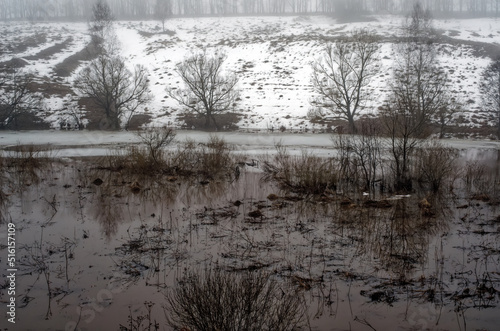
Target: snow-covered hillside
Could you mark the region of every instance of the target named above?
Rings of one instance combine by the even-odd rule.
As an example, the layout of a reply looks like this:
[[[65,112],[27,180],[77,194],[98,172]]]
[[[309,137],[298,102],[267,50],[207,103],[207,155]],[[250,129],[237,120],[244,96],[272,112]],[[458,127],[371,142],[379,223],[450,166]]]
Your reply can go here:
[[[131,67],[135,64],[143,64],[148,68],[154,100],[145,108],[139,111],[152,117],[151,125],[181,126],[183,121],[178,118],[184,111],[177,103],[166,95],[165,88],[183,84],[174,72],[175,65],[188,55],[203,48],[220,48],[227,54],[226,69],[237,72],[242,99],[235,111],[243,116],[238,124],[241,129],[263,129],[284,127],[288,129],[323,129],[322,125],[310,123],[308,115],[313,94],[310,80],[311,68],[310,63],[321,55],[326,40],[339,36],[353,29],[366,28],[381,36],[383,41],[380,54],[380,73],[370,86],[371,101],[364,110],[364,114],[376,114],[377,107],[382,106],[386,97],[394,55],[392,37],[398,34],[402,21],[401,16],[374,16],[366,21],[346,24],[324,16],[264,17],[226,17],[180,18],[169,20],[165,27],[174,34],[161,34],[161,23],[154,21],[115,22],[115,30],[121,44],[121,53]],[[481,111],[481,98],[478,91],[480,74],[496,51],[500,55],[500,20],[483,19],[464,19],[434,20],[434,26],[440,36],[439,54],[443,66],[449,75],[449,80],[454,96],[464,104],[462,118],[466,124],[479,126],[491,119]],[[9,23],[0,24],[0,32],[4,37],[0,45],[0,63],[19,57],[27,61],[23,69],[35,72],[40,76],[70,86],[78,68],[68,77],[58,77],[54,71],[55,66],[70,56],[82,50],[89,41],[86,23]],[[44,117],[56,129],[66,116],[68,106],[77,102],[77,96],[60,94],[47,95],[46,102],[48,109]],[[46,49],[54,49],[43,57],[38,56]],[[21,47],[24,42],[29,47]]]

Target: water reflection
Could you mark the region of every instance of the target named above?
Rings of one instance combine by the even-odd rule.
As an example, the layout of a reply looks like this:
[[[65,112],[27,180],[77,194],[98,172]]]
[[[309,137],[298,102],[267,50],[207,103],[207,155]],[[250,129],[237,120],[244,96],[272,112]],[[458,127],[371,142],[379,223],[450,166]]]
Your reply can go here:
[[[416,192],[410,196],[381,196],[379,200],[361,195],[348,197],[328,192],[320,196],[300,196],[281,191],[273,184],[259,181],[260,173],[242,172],[238,181],[215,181],[200,183],[197,179],[128,177],[114,172],[61,167],[59,177],[64,179],[42,181],[39,185],[26,188],[24,193],[25,206],[15,203],[10,205],[13,218],[29,211],[54,221],[46,224],[47,242],[59,242],[53,238],[69,237],[76,244],[67,250],[67,258],[60,244],[53,255],[45,254],[45,262],[52,274],[46,277],[52,283],[51,296],[55,297],[55,288],[64,288],[66,283],[103,287],[112,279],[118,282],[132,279],[133,288],[124,288],[124,305],[130,291],[135,291],[141,299],[146,298],[147,289],[152,286],[158,292],[175,284],[175,279],[193,266],[216,262],[221,269],[233,271],[258,270],[272,272],[273,277],[291,280],[299,294],[307,298],[311,311],[316,308],[317,317],[338,314],[338,319],[354,319],[358,308],[368,301],[394,304],[403,297],[417,305],[429,302],[456,307],[461,312],[498,305],[495,276],[499,261],[498,211],[487,202],[470,200],[470,196],[457,189],[440,195],[429,195],[425,192]],[[81,299],[69,291],[56,293],[72,298],[51,305],[52,319],[67,305],[78,305]],[[41,227],[26,226],[21,240],[28,244]],[[337,307],[347,301],[353,306],[346,310]],[[106,240],[87,234],[99,231]],[[57,277],[54,269],[56,264],[61,269]],[[20,286],[26,286],[27,281],[20,279]],[[89,265],[100,265],[95,272]],[[66,258],[70,262],[67,270],[64,262]],[[487,177],[490,183],[497,177]],[[481,186],[472,184],[473,190]]]
[[[371,253],[377,261],[380,261],[380,267],[389,271],[398,278],[404,280],[412,277],[416,265],[424,265],[427,263],[429,247],[429,241],[438,231],[442,231],[446,226],[446,222],[443,217],[434,217],[426,216],[422,206],[418,206],[416,199],[404,198],[393,201],[393,207],[384,215],[378,215],[378,217],[369,217],[363,225],[362,238],[360,246],[363,251]]]

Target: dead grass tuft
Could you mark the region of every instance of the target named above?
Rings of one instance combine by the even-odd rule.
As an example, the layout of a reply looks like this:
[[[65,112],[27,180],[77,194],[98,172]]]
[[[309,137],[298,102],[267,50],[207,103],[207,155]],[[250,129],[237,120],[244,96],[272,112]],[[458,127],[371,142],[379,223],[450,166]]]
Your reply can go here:
[[[129,175],[141,175],[146,177],[157,176],[166,176],[166,181],[176,181],[178,177],[197,177],[200,183],[208,183],[212,180],[217,180],[227,178],[232,179],[237,176],[236,163],[231,154],[232,148],[225,140],[214,135],[205,143],[199,143],[189,140],[179,143],[177,149],[167,148],[173,144],[176,133],[172,128],[156,128],[136,132],[142,143],[138,145],[130,146],[125,153],[118,151],[109,154],[100,161],[99,169],[114,171]]]
[[[282,188],[296,193],[305,194],[321,194],[330,189],[335,190],[337,182],[337,172],[333,160],[319,157],[312,155],[304,150],[300,156],[291,156],[283,145],[276,144],[277,153],[271,161],[265,161],[263,166],[264,174],[262,180],[266,181],[273,180],[279,183]]]

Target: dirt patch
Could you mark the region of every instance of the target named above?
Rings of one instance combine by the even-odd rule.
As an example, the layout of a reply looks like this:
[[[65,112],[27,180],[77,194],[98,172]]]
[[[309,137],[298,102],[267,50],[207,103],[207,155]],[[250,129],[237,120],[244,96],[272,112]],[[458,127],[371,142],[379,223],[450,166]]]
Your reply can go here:
[[[164,35],[173,36],[177,33],[174,31],[170,30],[166,29],[168,30],[157,32],[149,32],[141,30],[138,30],[139,35],[143,36],[144,37],[149,38],[156,35]]]
[[[28,112],[23,112],[16,117],[11,124],[11,128],[15,130],[46,130],[50,128],[50,125],[37,116],[36,114]]]
[[[13,59],[0,63],[0,71],[4,72],[11,73],[15,71],[15,69],[21,68],[27,65],[29,63],[25,60],[20,58],[11,58]]]
[[[25,59],[30,60],[37,60],[48,59],[54,55],[61,52],[64,49],[68,47],[73,40],[73,39],[74,38],[70,37],[64,41],[47,48],[32,56],[25,57]]]
[[[183,129],[209,130],[210,131],[214,130],[221,131],[233,131],[238,129],[237,123],[241,120],[241,114],[236,113],[232,113],[216,114],[213,116],[215,120],[215,124],[211,120],[209,128],[205,127],[205,116],[201,116],[197,114],[189,113],[185,113],[179,117],[179,120],[184,121]]]
[[[80,63],[85,61],[89,61],[97,57],[98,53],[96,49],[93,44],[89,44],[78,52],[70,56],[60,63],[55,66],[54,71],[55,74],[61,77],[69,77],[76,70]]]
[[[19,53],[24,52],[31,47],[37,47],[41,44],[45,43],[47,40],[47,35],[44,33],[36,33],[36,34],[22,38],[16,38],[15,42],[10,42],[6,45],[2,45],[2,49],[5,49],[6,52]]]
[[[470,46],[473,50],[473,55],[476,57],[483,57],[487,56],[494,60],[500,56],[500,45],[489,43],[459,39],[452,38],[449,36],[442,35],[442,34],[436,37],[436,42],[442,44],[449,44],[457,46]]]
[[[148,123],[151,122],[151,116],[147,114],[137,114],[132,116],[128,124],[127,130],[138,130],[143,126]]]
[[[53,80],[45,79],[41,81],[30,83],[30,91],[35,92],[42,93],[46,97],[54,96],[58,96],[63,97],[69,94],[73,95],[74,93],[71,87],[67,85],[55,81]]]
[[[89,122],[85,129],[92,130],[105,130],[109,128],[109,123],[108,123],[104,112],[95,102],[92,98],[82,97],[78,102],[78,106],[86,110],[85,117]]]

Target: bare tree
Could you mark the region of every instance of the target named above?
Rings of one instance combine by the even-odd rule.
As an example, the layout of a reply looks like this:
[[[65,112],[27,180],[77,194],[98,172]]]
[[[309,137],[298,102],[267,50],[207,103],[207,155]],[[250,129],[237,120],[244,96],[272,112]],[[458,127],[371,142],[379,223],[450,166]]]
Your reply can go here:
[[[164,33],[165,31],[165,23],[168,18],[172,15],[172,5],[171,0],[156,0],[155,11],[155,15],[157,18],[162,24],[162,29]]]
[[[446,129],[450,122],[453,122],[455,114],[461,111],[462,107],[462,102],[454,98],[450,98],[448,102],[440,108],[438,109],[437,113],[435,113],[433,117],[433,121],[437,122],[439,126],[439,137],[440,139],[444,138],[445,133]]]
[[[216,128],[217,124],[213,114],[225,112],[235,107],[239,93],[237,89],[237,85],[238,79],[234,73],[223,73],[223,64],[226,59],[226,54],[217,51],[210,55],[206,51],[191,56],[178,64],[175,70],[185,84],[184,88],[167,88],[168,95],[191,111],[205,117],[205,128],[208,129],[212,120]]]
[[[410,167],[412,154],[421,142],[429,133],[429,124],[432,118],[438,115],[441,110],[449,107],[449,100],[446,73],[442,70],[433,45],[428,38],[428,32],[417,29],[407,29],[405,25],[405,42],[397,46],[398,55],[395,61],[394,77],[391,89],[391,96],[386,108],[381,114],[390,140],[390,149],[393,160],[393,170],[395,177],[395,187],[399,190],[411,190],[412,182]],[[411,19],[428,20],[428,17],[412,14]],[[412,22],[410,26],[421,27],[425,24]],[[415,12],[421,10],[417,3],[414,7]]]
[[[433,20],[432,15],[429,9],[424,9],[420,2],[418,1],[414,3],[412,10],[409,15],[406,16],[406,20],[404,24],[403,23],[403,28],[406,38],[410,39],[414,42],[420,42],[424,39],[430,38],[433,32]]]
[[[489,111],[495,114],[497,122],[497,136],[500,140],[500,57],[493,61],[485,68],[482,75],[483,77],[480,87],[481,92],[484,98],[484,108]]]
[[[322,108],[326,108],[330,111],[338,118],[343,119],[348,121],[352,133],[356,132],[355,120],[361,107],[362,107],[367,98],[366,88],[370,81],[377,71],[376,63],[379,46],[374,36],[365,30],[360,30],[352,33],[350,37],[345,39],[340,40],[333,45],[329,44],[325,47],[325,51],[323,57],[315,61],[312,66],[313,70],[312,79],[314,90],[319,96],[314,102]]]
[[[109,35],[112,34],[114,17],[109,6],[106,1],[102,0],[97,0],[92,7],[92,16],[89,22],[89,31],[92,37],[92,42],[98,47],[103,45],[106,39],[108,39]]]
[[[75,80],[74,85],[77,91],[85,96],[91,98],[103,110],[108,121],[109,128],[114,129],[120,129],[120,120],[125,117],[127,125],[130,118],[135,111],[141,106],[148,103],[151,98],[147,76],[148,73],[146,68],[140,65],[136,65],[133,72],[127,69],[125,63],[122,58],[115,56],[100,55],[78,74]]]
[[[18,125],[17,121],[18,117],[24,113],[32,112],[40,109],[42,104],[40,95],[31,91],[30,86],[33,82],[33,75],[28,73],[23,73],[18,70],[6,70],[0,75],[0,129],[16,129]]]

